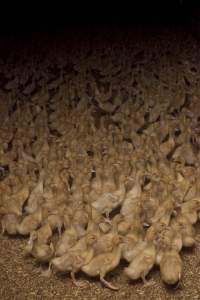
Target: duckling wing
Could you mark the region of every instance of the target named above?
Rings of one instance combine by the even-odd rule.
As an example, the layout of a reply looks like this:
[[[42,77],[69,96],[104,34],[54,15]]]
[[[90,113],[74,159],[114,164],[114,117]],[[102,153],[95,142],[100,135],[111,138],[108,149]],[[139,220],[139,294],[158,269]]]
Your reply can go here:
[[[85,265],[81,268],[83,272],[87,274],[88,275],[93,277],[96,276],[100,273],[100,266],[102,262],[102,258],[100,257],[103,255],[99,255],[95,257],[89,262],[89,263]]]
[[[82,267],[82,271],[86,273],[87,275],[92,276],[96,276],[102,274],[104,276],[109,272],[112,270],[119,264],[121,256],[121,249],[116,249],[115,251],[108,253],[100,254],[92,259],[89,264],[86,265]]]

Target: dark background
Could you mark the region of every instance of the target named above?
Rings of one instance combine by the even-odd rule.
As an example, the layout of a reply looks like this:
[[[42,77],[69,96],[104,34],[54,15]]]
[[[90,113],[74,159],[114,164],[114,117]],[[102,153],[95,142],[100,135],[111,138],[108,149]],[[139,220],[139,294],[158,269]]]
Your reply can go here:
[[[196,20],[200,5],[199,0],[162,0],[158,1],[152,0],[145,1],[141,0],[135,1],[116,1],[115,3],[111,1],[85,1],[53,1],[48,4],[44,1],[40,1],[41,3],[30,1],[26,1],[26,3],[21,3],[18,1],[7,1],[2,5],[1,3],[0,32],[4,34],[8,33],[36,31],[48,30],[49,31],[55,30],[73,25],[74,26],[79,26],[97,24],[117,24],[121,25],[126,24],[155,24],[157,25],[165,23],[173,24],[174,23],[187,24]]]

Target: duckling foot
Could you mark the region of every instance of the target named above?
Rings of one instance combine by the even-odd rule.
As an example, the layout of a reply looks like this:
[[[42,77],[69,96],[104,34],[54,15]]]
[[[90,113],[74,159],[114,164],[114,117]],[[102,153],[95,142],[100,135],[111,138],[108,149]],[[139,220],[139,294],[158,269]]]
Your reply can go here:
[[[105,223],[109,223],[107,224],[112,225],[112,220],[111,222],[110,218],[105,217],[104,219]]]
[[[112,225],[112,221],[109,216],[109,214],[110,213],[106,212],[106,217],[104,217],[104,221],[110,225]]]
[[[2,222],[1,227],[1,236],[3,236],[5,232],[5,227]]]
[[[183,282],[181,282],[181,277],[178,282],[175,284],[174,288],[175,290],[180,289],[182,289],[184,286]]]
[[[86,287],[86,283],[79,281],[77,281],[75,277],[75,273],[73,272],[71,272],[71,276],[73,284],[77,287],[82,288]]]
[[[50,263],[48,269],[44,271],[42,269],[41,271],[41,275],[42,277],[46,277],[49,278],[51,276],[52,272],[51,268],[51,264]]]
[[[41,271],[41,276],[44,277],[49,278],[51,276],[52,272],[52,271],[48,269],[44,271]]]
[[[58,230],[59,239],[62,235],[62,230],[61,226],[58,226],[57,230]]]
[[[156,283],[152,280],[148,280],[148,282],[145,277],[146,276],[142,276],[143,284],[144,282],[144,287],[149,287],[155,284]]]
[[[102,277],[100,277],[100,281],[107,287],[110,289],[118,291],[116,290],[119,290],[119,287],[117,287],[113,285],[111,285],[113,284],[109,282]]]

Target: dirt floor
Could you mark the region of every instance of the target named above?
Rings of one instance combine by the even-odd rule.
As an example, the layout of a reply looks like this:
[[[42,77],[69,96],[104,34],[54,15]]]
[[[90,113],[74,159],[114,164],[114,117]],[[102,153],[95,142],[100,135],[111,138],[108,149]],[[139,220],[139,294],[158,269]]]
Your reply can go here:
[[[154,299],[158,300],[169,299],[200,299],[200,289],[199,285],[200,269],[200,228],[198,224],[197,229],[197,244],[195,248],[191,250],[184,250],[182,256],[184,263],[184,268],[183,277],[180,284],[177,288],[166,287],[161,281],[159,271],[155,269],[151,271],[147,278],[149,283],[145,286],[142,281],[131,282],[123,275],[121,266],[107,276],[108,279],[120,287],[120,291],[112,291],[102,286],[98,280],[88,279],[84,274],[80,274],[76,277],[85,283],[85,287],[81,288],[75,287],[68,275],[59,275],[54,274],[49,278],[45,278],[40,275],[40,266],[30,258],[24,259],[22,254],[26,241],[19,238],[13,239],[6,236],[1,237],[0,244],[0,295],[1,299],[39,299],[93,299],[143,299]]]
[[[76,277],[85,283],[85,287],[79,288],[73,285],[69,275],[54,274],[49,278],[41,277],[41,266],[32,257],[26,258],[22,255],[27,239],[20,237],[13,238],[6,235],[0,236],[0,299],[5,300],[16,299],[21,300],[26,299],[30,300],[35,299],[90,299],[94,300],[99,299],[153,299],[157,300],[174,299],[200,299],[200,227],[197,223],[196,247],[188,250],[184,249],[181,253],[184,265],[183,277],[179,285],[175,288],[165,286],[161,281],[159,271],[155,268],[147,275],[148,282],[145,286],[142,281],[131,282],[123,274],[122,265],[106,276],[110,281],[121,288],[118,292],[112,291],[102,286],[98,279],[90,279],[80,272]],[[51,60],[49,64],[49,73],[54,57],[57,65],[62,64],[62,60],[65,54],[65,47],[67,47],[67,59],[69,63],[62,69],[67,78],[68,74],[76,75],[78,68],[74,71],[69,57],[74,55],[75,47],[85,47],[85,35],[89,41],[88,58],[95,49],[97,56],[100,47],[117,47],[125,51],[122,45],[131,44],[130,51],[136,46],[134,67],[138,64],[141,71],[137,74],[144,76],[148,87],[148,75],[153,66],[156,72],[163,74],[162,81],[165,85],[165,70],[169,61],[173,67],[173,76],[166,74],[166,84],[170,86],[170,80],[176,95],[176,87],[175,80],[191,89],[192,79],[196,88],[199,83],[199,75],[197,70],[200,59],[200,52],[198,43],[191,33],[179,28],[149,29],[131,31],[124,28],[120,33],[115,28],[113,36],[105,32],[98,37],[97,31],[90,32],[87,28],[87,34],[79,35],[76,31],[68,33],[53,34],[52,43],[50,36],[45,34],[40,40],[35,33],[28,51],[28,60],[29,64],[27,68],[31,70],[31,59],[34,65],[34,51],[44,47],[44,51],[41,55],[35,76],[41,71],[39,80],[48,73],[43,72],[43,63],[48,66],[46,58],[48,51],[51,52]],[[1,66],[15,75],[8,74],[7,78],[2,76],[0,82],[2,96],[13,88],[6,86],[18,73],[23,72],[23,63],[18,67],[19,52],[20,47],[25,49],[28,42],[24,36],[6,39],[1,46]],[[1,119],[13,104],[7,100],[7,105],[0,113]],[[84,65],[85,53],[81,58],[81,52],[73,58],[77,61]],[[29,91],[31,95],[35,93],[40,88],[40,84]],[[29,99],[29,92],[23,91],[21,98]],[[14,44],[17,54],[10,50]],[[61,59],[56,52],[61,50]],[[152,66],[147,60],[152,57]],[[56,74],[56,69],[51,72]],[[17,96],[21,95],[17,90]],[[51,89],[50,93],[55,93]],[[71,42],[71,50],[69,46]],[[118,71],[116,67],[116,75]]]

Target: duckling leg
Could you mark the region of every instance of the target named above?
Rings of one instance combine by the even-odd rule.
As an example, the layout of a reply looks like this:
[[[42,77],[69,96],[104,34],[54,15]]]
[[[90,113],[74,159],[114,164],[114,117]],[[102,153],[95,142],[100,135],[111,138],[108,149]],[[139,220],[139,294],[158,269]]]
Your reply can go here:
[[[77,287],[81,287],[82,288],[86,286],[86,284],[84,282],[78,281],[77,280],[75,277],[75,272],[73,271],[72,270],[70,274],[72,279],[73,284]]]
[[[105,222],[111,225],[112,225],[112,222],[109,216],[109,212],[106,212],[106,217],[104,219]]]
[[[1,228],[2,226],[1,231],[1,235],[4,235],[6,227],[3,220],[1,222]]]
[[[155,283],[151,280],[148,280],[147,282],[146,277],[146,276],[144,273],[141,277],[143,281],[145,287],[151,286]]]
[[[175,290],[180,289],[183,287],[184,287],[183,281],[182,283],[181,280],[181,274],[179,274],[179,279],[177,283],[176,283],[174,288]]]
[[[32,234],[31,233],[28,241],[27,244],[32,250],[33,245],[33,241],[34,241]]]
[[[145,286],[148,282],[146,279],[145,274],[141,274],[143,275],[141,277],[144,284]]]
[[[110,289],[115,290],[119,290],[119,287],[117,287],[113,285],[111,284],[113,283],[111,283],[106,280],[105,281],[104,275],[101,275],[100,273],[100,280],[104,285]]]
[[[46,277],[50,277],[52,273],[52,272],[51,268],[52,264],[50,261],[48,269],[44,271],[41,271],[41,276]]]
[[[62,234],[62,226],[58,226],[57,228],[59,237],[60,238]]]
[[[26,257],[30,255],[31,255],[32,250],[33,246],[29,244],[27,244],[24,249],[23,254],[24,257]]]

